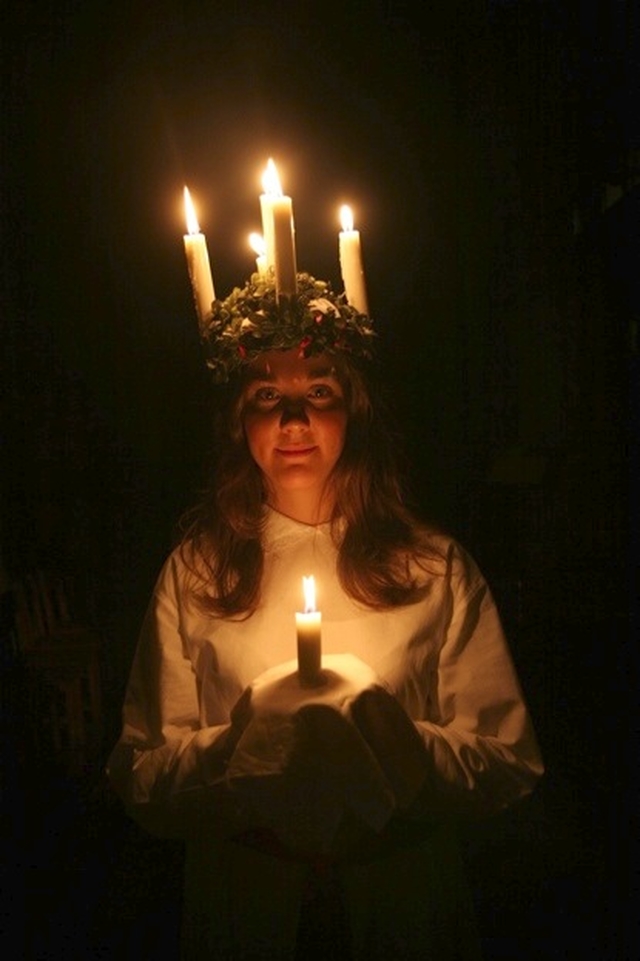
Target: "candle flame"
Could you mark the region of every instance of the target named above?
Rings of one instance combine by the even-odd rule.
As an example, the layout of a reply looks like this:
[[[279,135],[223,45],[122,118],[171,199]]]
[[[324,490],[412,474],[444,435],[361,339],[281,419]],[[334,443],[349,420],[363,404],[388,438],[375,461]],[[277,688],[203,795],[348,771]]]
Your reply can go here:
[[[303,588],[305,604],[305,613],[311,613],[315,612],[315,581],[313,576],[308,576],[310,577],[303,576]]]
[[[264,193],[272,197],[283,197],[282,190],[278,174],[273,159],[269,158],[265,172],[262,179]]]
[[[264,256],[266,252],[266,246],[262,235],[257,233],[251,233],[249,237],[249,244],[258,256]]]
[[[194,207],[188,188],[185,185],[184,190],[184,196],[185,212],[187,228],[187,232],[191,235],[198,234],[200,230]]]
[[[342,205],[340,209],[340,218],[342,230],[346,232],[354,230],[354,224],[352,211],[350,206],[346,205]]]

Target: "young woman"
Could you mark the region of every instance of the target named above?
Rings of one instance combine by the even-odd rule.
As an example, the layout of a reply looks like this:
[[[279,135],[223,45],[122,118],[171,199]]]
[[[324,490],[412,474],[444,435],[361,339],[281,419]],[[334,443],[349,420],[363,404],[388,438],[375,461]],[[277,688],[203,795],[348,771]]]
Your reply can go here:
[[[268,338],[244,351],[226,386],[214,486],[191,518],[183,539],[163,567],[143,626],[125,700],[123,731],[109,762],[110,778],[134,817],[151,830],[187,839],[183,942],[184,958],[437,958],[441,961],[479,957],[471,904],[452,830],[457,818],[495,813],[531,792],[543,769],[538,748],[490,590],[473,560],[457,542],[424,526],[406,507],[389,436],[375,408],[355,340],[307,340],[309,314],[320,331],[326,318],[341,319],[330,301],[306,300],[302,336],[276,345]],[[314,574],[322,618],[322,652],[331,664],[324,689],[301,690],[285,665],[295,657],[295,612],[301,609],[301,577]]]

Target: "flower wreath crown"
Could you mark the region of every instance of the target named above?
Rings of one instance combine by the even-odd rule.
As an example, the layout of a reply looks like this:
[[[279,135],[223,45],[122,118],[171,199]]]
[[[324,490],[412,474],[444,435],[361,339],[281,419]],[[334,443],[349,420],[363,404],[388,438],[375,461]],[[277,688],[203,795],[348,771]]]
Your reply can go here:
[[[264,351],[298,348],[301,356],[310,357],[324,352],[331,353],[342,352],[356,358],[371,359],[375,334],[371,319],[348,304],[344,294],[336,295],[327,281],[317,279],[307,273],[297,273],[297,292],[288,296],[277,295],[273,277],[254,273],[243,288],[235,288],[226,299],[213,301],[211,311],[202,324],[200,332],[206,362],[216,383],[226,383],[231,374],[249,363]]]

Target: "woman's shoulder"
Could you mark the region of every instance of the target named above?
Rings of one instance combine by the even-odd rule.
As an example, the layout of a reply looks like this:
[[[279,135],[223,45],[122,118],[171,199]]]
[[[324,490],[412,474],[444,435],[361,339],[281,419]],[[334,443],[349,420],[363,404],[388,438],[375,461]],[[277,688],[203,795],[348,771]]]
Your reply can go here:
[[[434,524],[417,518],[414,525],[413,530],[418,553],[431,554],[435,558],[445,559],[460,550],[461,546],[455,537],[443,528]]]
[[[456,536],[440,528],[422,522],[416,530],[418,547],[417,556],[418,563],[429,571],[469,589],[484,583],[483,575],[472,553]]]
[[[206,577],[206,562],[201,550],[193,539],[187,539],[176,544],[165,557],[160,566],[156,582],[156,591],[169,589],[173,587],[180,587],[193,578]]]

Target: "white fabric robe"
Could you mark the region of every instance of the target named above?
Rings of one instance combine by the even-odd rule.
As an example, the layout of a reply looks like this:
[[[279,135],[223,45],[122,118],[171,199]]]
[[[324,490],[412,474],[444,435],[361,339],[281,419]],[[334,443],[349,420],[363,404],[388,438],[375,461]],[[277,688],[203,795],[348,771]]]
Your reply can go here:
[[[241,696],[263,672],[296,657],[295,612],[302,609],[302,577],[313,573],[322,620],[322,650],[325,655],[351,654],[368,665],[409,716],[424,745],[427,778],[416,812],[430,826],[422,839],[380,861],[345,866],[342,876],[356,958],[474,958],[469,932],[470,908],[447,823],[447,815],[495,813],[531,792],[543,770],[538,747],[491,592],[472,558],[454,540],[440,535],[434,540],[441,557],[433,562],[427,595],[417,603],[384,612],[371,611],[352,601],[340,587],[336,574],[336,551],[328,525],[307,527],[269,509],[264,539],[265,559],[262,599],[258,612],[244,622],[210,618],[185,601],[183,586],[185,570],[177,550],[163,566],[142,629],[125,697],[122,734],[108,762],[109,777],[127,806],[149,829],[187,839],[184,915],[184,958],[291,958],[306,865],[279,859],[228,840],[246,815],[229,802],[225,772],[234,738],[229,715]]]

